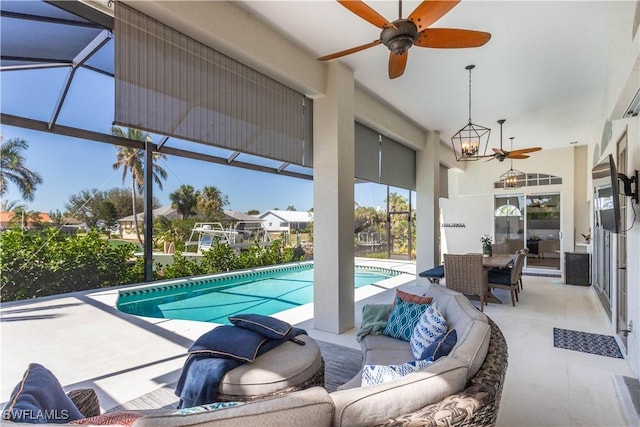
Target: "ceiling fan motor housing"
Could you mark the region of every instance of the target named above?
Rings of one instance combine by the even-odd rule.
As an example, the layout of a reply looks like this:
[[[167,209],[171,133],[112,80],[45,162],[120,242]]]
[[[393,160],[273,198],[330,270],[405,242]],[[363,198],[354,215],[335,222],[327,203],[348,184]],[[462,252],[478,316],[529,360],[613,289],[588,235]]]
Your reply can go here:
[[[418,31],[416,25],[408,20],[403,19],[392,22],[396,27],[388,27],[383,29],[381,33],[380,38],[383,44],[388,47],[388,49],[397,55],[403,55],[413,44],[418,36]]]

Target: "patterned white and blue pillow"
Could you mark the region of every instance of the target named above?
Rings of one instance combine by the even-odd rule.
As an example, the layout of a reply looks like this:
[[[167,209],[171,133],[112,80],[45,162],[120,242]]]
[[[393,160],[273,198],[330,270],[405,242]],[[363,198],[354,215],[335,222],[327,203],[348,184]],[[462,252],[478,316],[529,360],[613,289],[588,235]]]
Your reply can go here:
[[[390,315],[386,325],[383,331],[383,334],[388,336],[406,341],[409,341],[416,325],[428,306],[425,304],[412,303],[403,301],[400,297],[396,297],[396,303]]]
[[[428,307],[415,326],[410,337],[410,344],[413,355],[417,359],[421,357],[427,347],[448,331],[448,324],[437,303],[435,302]]]
[[[172,415],[189,415],[206,412],[210,412],[237,406],[241,405],[245,402],[234,401],[229,402],[214,402],[209,404],[186,408],[184,408],[172,413]]]
[[[395,365],[365,365],[363,368],[361,386],[367,386],[396,380],[404,376],[427,367],[433,362],[426,360],[415,360],[403,364]]]

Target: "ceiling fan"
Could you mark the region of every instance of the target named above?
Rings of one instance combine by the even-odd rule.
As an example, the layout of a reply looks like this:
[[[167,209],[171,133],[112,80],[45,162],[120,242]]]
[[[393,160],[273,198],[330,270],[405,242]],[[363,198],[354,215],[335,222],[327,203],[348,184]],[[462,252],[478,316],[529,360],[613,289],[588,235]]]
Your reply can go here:
[[[497,121],[500,125],[500,148],[492,148],[494,153],[483,157],[490,157],[487,161],[495,159],[502,162],[506,159],[524,159],[529,158],[528,153],[539,151],[543,148],[539,147],[533,147],[515,150],[507,151],[503,149],[502,140],[502,126],[506,119],[501,119]]]
[[[390,80],[403,75],[406,66],[409,48],[413,46],[435,48],[469,48],[481,46],[488,42],[491,37],[490,33],[472,30],[445,28],[427,28],[442,17],[458,4],[460,0],[449,1],[433,0],[424,0],[406,19],[402,19],[402,0],[399,0],[399,19],[393,22],[389,21],[365,3],[357,0],[336,0],[342,5],[361,18],[382,29],[379,39],[362,45],[318,58],[322,61],[332,60],[344,56],[381,44],[385,45],[390,51],[388,70]]]

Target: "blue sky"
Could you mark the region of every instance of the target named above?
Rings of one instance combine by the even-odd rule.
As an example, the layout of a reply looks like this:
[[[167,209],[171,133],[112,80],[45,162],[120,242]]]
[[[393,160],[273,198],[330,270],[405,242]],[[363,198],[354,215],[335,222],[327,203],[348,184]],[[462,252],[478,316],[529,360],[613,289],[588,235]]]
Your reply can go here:
[[[116,187],[122,187],[122,170],[113,170],[112,165],[115,160],[116,148],[111,145],[50,134],[3,125],[0,130],[4,138],[24,138],[29,144],[29,149],[25,154],[27,167],[41,175],[44,181],[37,189],[34,201],[26,203],[30,210],[47,212],[57,209],[64,211],[64,206],[70,196],[84,190],[96,188],[106,190]],[[154,186],[154,195],[163,204],[170,203],[168,195],[184,183],[200,189],[206,185],[216,185],[228,198],[230,203],[226,208],[245,212],[251,209],[262,211],[276,208],[285,209],[291,204],[298,210],[308,210],[313,207],[313,181],[299,179],[176,157],[171,157],[160,163],[168,173],[168,179],[164,182],[162,191]],[[361,206],[383,207],[386,196],[386,186],[364,182],[355,186],[355,199]],[[8,193],[3,196],[4,201],[22,200],[16,186],[10,185]],[[394,189],[402,194],[408,195],[408,190]],[[124,185],[128,190],[130,183],[128,179]]]
[[[2,125],[0,131],[4,139],[21,138],[28,142],[29,148],[25,154],[27,167],[41,175],[44,181],[37,189],[34,202],[26,202],[28,209],[45,212],[58,209],[63,212],[70,195],[95,188],[106,190],[116,187],[129,187],[130,181],[122,182],[122,171],[111,169],[116,157],[116,148],[112,145]],[[275,208],[284,209],[291,205],[302,212],[313,208],[313,181],[293,178],[189,159],[170,157],[160,165],[168,172],[168,179],[164,182],[162,191],[154,186],[154,195],[163,204],[170,204],[168,195],[182,185],[187,184],[199,189],[207,185],[216,185],[228,198],[230,203],[226,208],[245,212],[252,209],[262,211]],[[46,121],[50,120],[68,71],[61,68],[30,71],[4,72],[0,74],[0,103],[2,112]],[[112,78],[82,69],[75,76],[57,123],[109,134],[113,120],[114,102],[114,86]],[[386,187],[378,184],[357,184],[355,188],[355,201],[364,206],[384,206]],[[10,185],[8,193],[3,196],[4,201],[22,200],[15,186]],[[406,196],[409,191],[394,189]],[[154,134],[154,141],[158,142],[160,137]]]

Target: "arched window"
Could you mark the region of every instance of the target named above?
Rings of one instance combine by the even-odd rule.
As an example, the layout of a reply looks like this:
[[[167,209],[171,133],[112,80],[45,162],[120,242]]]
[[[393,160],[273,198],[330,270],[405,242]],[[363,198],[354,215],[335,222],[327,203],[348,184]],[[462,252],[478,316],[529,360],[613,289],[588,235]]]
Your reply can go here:
[[[499,207],[496,210],[494,215],[497,217],[510,216],[518,216],[518,217],[522,216],[521,210],[516,207],[517,206],[509,205],[503,205]]]

